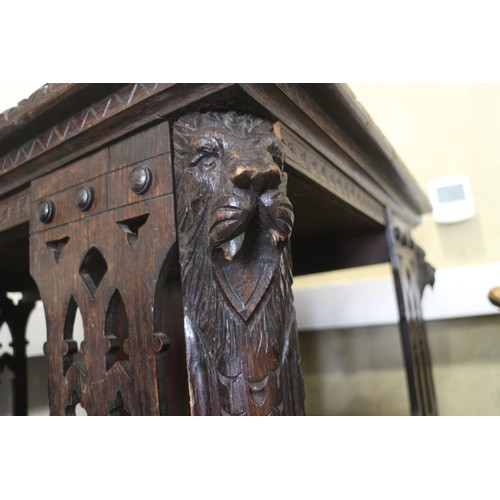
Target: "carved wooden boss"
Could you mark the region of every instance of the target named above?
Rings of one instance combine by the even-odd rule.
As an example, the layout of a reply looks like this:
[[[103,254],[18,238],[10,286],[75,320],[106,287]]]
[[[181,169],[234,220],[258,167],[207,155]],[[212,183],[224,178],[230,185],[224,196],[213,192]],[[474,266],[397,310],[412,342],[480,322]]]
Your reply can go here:
[[[388,144],[343,85],[50,84],[0,118],[0,291],[21,290],[26,318],[38,290],[45,306],[48,336],[45,348],[49,369],[49,401],[52,415],[74,415],[78,404],[90,415],[304,415],[304,395],[296,324],[292,298],[292,252],[296,274],[388,261],[392,262],[401,316],[401,334],[413,414],[436,414],[429,355],[420,312],[420,295],[434,274],[409,235],[420,214],[430,206]],[[24,324],[21,320],[16,336],[15,360],[24,358]],[[76,311],[82,314],[85,339],[79,343],[73,334]],[[17,393],[23,399],[25,365],[19,364]],[[13,305],[4,304],[0,323],[14,316]]]

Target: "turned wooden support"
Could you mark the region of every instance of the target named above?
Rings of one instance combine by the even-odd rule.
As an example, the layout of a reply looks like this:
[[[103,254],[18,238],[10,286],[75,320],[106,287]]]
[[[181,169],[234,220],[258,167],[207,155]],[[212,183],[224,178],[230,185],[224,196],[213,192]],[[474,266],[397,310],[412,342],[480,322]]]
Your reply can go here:
[[[183,117],[174,124],[173,133],[178,231],[184,306],[191,412],[196,415],[304,415],[304,395],[291,286],[292,280],[289,241],[293,224],[293,210],[286,194],[286,176],[283,171],[283,154],[281,144],[270,123],[250,116],[233,113],[194,113]]]
[[[500,287],[494,287],[489,290],[488,294],[488,298],[490,302],[494,305],[498,307],[500,307]]]
[[[423,292],[426,286],[434,284],[434,268],[425,261],[425,254],[422,249],[415,244],[408,231],[396,226],[393,222],[390,212],[387,210],[387,224],[386,233],[390,260],[393,272],[400,319],[400,332],[409,390],[411,411],[413,415],[437,415],[437,406],[432,373],[432,363],[426,335],[425,324],[422,315],[421,301]]]

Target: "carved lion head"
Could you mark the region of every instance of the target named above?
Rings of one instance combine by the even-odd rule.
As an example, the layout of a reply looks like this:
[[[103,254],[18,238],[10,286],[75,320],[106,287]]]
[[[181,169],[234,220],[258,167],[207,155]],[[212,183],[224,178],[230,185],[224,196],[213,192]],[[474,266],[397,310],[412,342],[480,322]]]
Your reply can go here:
[[[226,260],[230,261],[246,246],[250,254],[252,246],[265,244],[264,240],[275,248],[289,239],[293,224],[293,214],[291,205],[286,195],[286,175],[283,171],[283,155],[281,142],[275,134],[271,123],[248,115],[232,113],[193,113],[182,118],[174,124],[175,164],[178,187],[189,226],[196,224],[193,218],[202,218],[205,211],[209,247],[214,252],[221,251]]]

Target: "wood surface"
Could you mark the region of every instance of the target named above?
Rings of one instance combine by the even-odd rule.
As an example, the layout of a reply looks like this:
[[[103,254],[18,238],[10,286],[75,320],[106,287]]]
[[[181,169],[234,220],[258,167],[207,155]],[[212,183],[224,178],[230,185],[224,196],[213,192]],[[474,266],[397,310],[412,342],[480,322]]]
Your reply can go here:
[[[394,278],[400,320],[399,324],[401,340],[408,384],[411,413],[417,416],[433,416],[438,414],[432,371],[432,362],[426,334],[425,323],[422,316],[421,300],[423,292],[426,286],[434,284],[435,269],[425,259],[425,252],[414,243],[409,232],[392,219],[391,213],[387,212],[387,227],[386,231],[390,260]]]
[[[297,332],[291,287],[292,277],[289,244],[294,219],[292,206],[286,195],[286,175],[283,171],[284,156],[281,142],[274,132],[272,124],[249,115],[230,113],[195,113],[183,117],[174,124],[174,157],[180,258],[184,305],[188,371],[192,413],[196,415],[304,415],[304,397]]]
[[[12,354],[8,353],[3,353],[0,357],[0,372],[6,369],[10,371],[12,376],[13,412],[13,416],[24,416],[28,415],[28,380],[26,350],[27,341],[26,338],[26,328],[29,317],[35,305],[35,298],[32,294],[26,293],[24,297],[16,304],[10,299],[4,295],[0,295],[0,328],[4,322],[7,326],[11,337],[9,344],[12,348]],[[0,338],[0,342],[5,342],[10,339],[5,338]]]
[[[157,366],[161,366],[161,377],[171,377],[169,358],[183,356],[185,349],[176,345],[172,351],[167,350],[172,342],[164,328],[162,305],[166,300],[164,287],[168,280],[176,242],[169,134],[168,123],[163,123],[147,131],[114,144],[68,166],[62,175],[42,177],[32,185],[33,206],[48,200],[54,204],[54,215],[48,223],[41,222],[32,209],[31,268],[38,285],[47,316],[48,339],[45,348],[49,366],[49,400],[51,415],[73,415],[78,404],[90,415],[155,415],[187,412],[185,376],[177,376],[178,384],[171,386],[173,393],[167,394],[164,379],[158,380]],[[139,194],[133,193],[128,182],[130,175],[136,167],[149,169],[152,179],[147,191]],[[89,208],[82,211],[73,202],[82,186],[90,187],[95,196]],[[72,335],[77,308],[82,313],[85,340],[79,345]],[[177,334],[175,343],[184,342]],[[169,409],[169,397],[175,401]]]

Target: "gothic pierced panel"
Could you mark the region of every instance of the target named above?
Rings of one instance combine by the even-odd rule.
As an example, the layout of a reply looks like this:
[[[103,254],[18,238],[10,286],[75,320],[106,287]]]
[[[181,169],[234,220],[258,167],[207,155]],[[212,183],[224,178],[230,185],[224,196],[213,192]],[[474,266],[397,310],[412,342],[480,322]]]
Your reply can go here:
[[[1,350],[0,357],[0,373],[6,368],[12,373],[13,401],[13,414],[16,416],[23,416],[27,415],[28,408],[27,395],[28,389],[27,384],[26,335],[26,327],[29,316],[35,304],[33,297],[28,293],[16,304],[5,295],[0,294],[0,337],[0,343],[7,343]],[[11,336],[3,335],[4,330]]]
[[[169,344],[168,332],[155,330],[162,324],[155,323],[155,302],[164,264],[176,239],[170,163],[168,125],[161,124],[148,131],[140,133],[141,141],[135,136],[109,147],[109,154],[96,153],[65,168],[76,169],[74,176],[64,171],[60,178],[39,179],[33,187],[34,219],[31,223],[31,270],[39,286],[46,313],[48,335],[45,350],[49,366],[49,398],[51,415],[75,415],[80,406],[90,415],[156,415],[167,411],[165,385],[157,376],[157,354],[165,351]],[[74,321],[77,309],[81,312],[85,337],[82,342],[75,339]],[[156,154],[151,161],[141,155],[141,144],[145,154]],[[57,191],[52,194],[50,188],[50,182],[55,182]],[[78,187],[70,186],[72,178],[78,179]],[[138,165],[128,165],[127,157]],[[85,181],[82,170],[91,178]],[[93,185],[86,191],[85,184]],[[74,197],[69,204],[70,194]]]
[[[71,395],[71,396],[68,404],[65,409],[65,416],[87,416],[88,414],[86,410],[82,406],[80,402],[80,397],[77,391],[75,389]]]
[[[304,400],[295,317],[292,301],[289,241],[293,224],[293,210],[286,194],[286,175],[283,171],[283,155],[282,146],[270,123],[251,116],[232,113],[195,113],[182,118],[174,124],[174,150],[180,259],[183,291],[191,406],[193,414],[212,415],[291,415],[304,413]]]
[[[413,415],[437,415],[437,407],[431,365],[431,357],[427,341],[424,321],[422,316],[421,301],[423,292],[426,286],[434,284],[434,268],[425,261],[425,253],[412,241],[411,236],[398,228],[394,227],[389,212],[388,214],[387,237],[389,252],[394,278],[400,318],[400,330],[409,388],[411,409]]]

